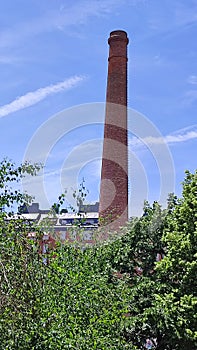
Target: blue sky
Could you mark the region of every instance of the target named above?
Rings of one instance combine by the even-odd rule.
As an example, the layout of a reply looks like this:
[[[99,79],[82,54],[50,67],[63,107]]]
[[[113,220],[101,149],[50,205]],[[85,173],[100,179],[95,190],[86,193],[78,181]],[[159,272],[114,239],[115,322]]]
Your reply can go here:
[[[50,202],[55,201],[57,195],[65,188],[74,187],[74,182],[80,182],[83,176],[90,192],[88,201],[99,200],[100,162],[102,150],[103,121],[102,107],[105,100],[108,50],[107,38],[112,30],[122,29],[127,31],[130,41],[128,49],[128,104],[137,114],[129,113],[130,131],[129,138],[130,216],[139,213],[144,199],[165,201],[161,198],[162,186],[166,192],[173,190],[179,195],[181,190],[180,183],[183,179],[185,168],[193,172],[196,167],[197,123],[196,109],[197,105],[197,0],[166,0],[162,1],[150,0],[82,0],[75,1],[63,0],[8,0],[0,3],[0,71],[1,75],[0,94],[0,107],[1,159],[6,156],[18,163],[26,158],[32,161],[45,161],[44,173],[36,181],[42,180],[46,198]],[[141,137],[140,132],[134,133],[132,122],[134,117],[145,132]],[[26,187],[31,190],[42,203],[42,195],[37,185]],[[48,143],[47,155],[41,154]],[[43,199],[42,207],[47,205]]]

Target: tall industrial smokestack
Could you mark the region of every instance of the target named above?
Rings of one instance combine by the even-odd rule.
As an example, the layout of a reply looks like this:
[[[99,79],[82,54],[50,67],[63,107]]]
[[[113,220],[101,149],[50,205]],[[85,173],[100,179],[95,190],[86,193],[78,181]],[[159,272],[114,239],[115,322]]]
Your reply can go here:
[[[110,36],[108,40],[109,46],[108,73],[106,103],[106,110],[104,132],[104,137],[102,163],[101,180],[100,194],[99,215],[101,224],[111,223],[110,227],[117,229],[125,224],[128,220],[128,147],[127,124],[127,49],[128,41],[127,32],[120,30],[110,32]]]

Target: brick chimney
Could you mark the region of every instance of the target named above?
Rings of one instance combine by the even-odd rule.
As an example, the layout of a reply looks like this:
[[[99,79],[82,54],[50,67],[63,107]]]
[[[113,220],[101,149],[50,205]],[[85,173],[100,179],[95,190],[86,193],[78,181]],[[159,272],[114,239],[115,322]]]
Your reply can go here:
[[[128,220],[128,147],[127,124],[127,49],[128,41],[127,33],[121,30],[117,30],[110,33],[110,36],[108,40],[109,46],[108,71],[106,103],[103,149],[100,194],[99,215],[101,225],[110,224],[110,228],[117,229],[125,224]]]

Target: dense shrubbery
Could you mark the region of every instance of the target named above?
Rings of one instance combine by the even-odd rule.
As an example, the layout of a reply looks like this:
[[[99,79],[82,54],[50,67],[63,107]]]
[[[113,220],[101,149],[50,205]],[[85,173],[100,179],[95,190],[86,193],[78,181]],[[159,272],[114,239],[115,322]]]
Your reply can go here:
[[[196,316],[196,283],[197,207],[197,171],[194,175],[187,172],[183,185],[183,199],[177,199],[172,194],[169,198],[168,208],[163,211],[156,201],[151,207],[146,202],[143,216],[129,223],[122,234],[112,238],[108,241],[83,250],[78,247],[65,243],[56,246],[55,258],[51,258],[49,266],[43,263],[43,257],[39,253],[39,240],[42,234],[38,228],[30,226],[21,220],[6,220],[4,211],[0,215],[0,278],[1,282],[0,297],[0,349],[82,349],[87,350],[114,349],[145,349],[146,339],[151,339],[155,349],[166,350],[193,350],[197,349]],[[26,167],[15,168],[9,161],[3,161],[0,166],[0,186],[1,192],[0,207],[17,202],[21,204],[28,198],[17,192],[10,191],[10,180],[15,181],[27,171],[34,175],[38,169],[26,164]],[[37,230],[37,241],[32,241],[26,236],[30,230]],[[159,256],[163,257],[162,261],[155,262]]]

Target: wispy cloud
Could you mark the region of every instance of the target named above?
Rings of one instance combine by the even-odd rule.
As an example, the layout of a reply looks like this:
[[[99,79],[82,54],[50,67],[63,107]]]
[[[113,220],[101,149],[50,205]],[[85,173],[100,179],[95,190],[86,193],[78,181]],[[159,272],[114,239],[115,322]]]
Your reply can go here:
[[[185,106],[189,106],[193,104],[193,103],[197,101],[197,89],[192,89],[194,90],[188,90],[185,94],[182,101],[182,105]]]
[[[151,10],[147,16],[149,27],[152,32],[151,36],[154,35],[158,35],[164,39],[165,37],[169,39],[170,37],[175,36],[182,31],[186,30],[197,23],[197,1],[173,1],[167,0],[166,2],[168,5],[169,10],[164,12],[164,7],[160,6],[158,1],[158,7],[155,2],[154,9],[151,16]],[[146,35],[150,35],[148,30]]]
[[[29,194],[33,195],[43,208],[47,208],[49,205],[46,200],[46,193],[48,198],[53,198],[55,202],[58,193],[64,192],[65,188],[68,189],[67,198],[71,204],[73,200],[73,189],[76,189],[77,183],[83,177],[89,179],[87,183],[91,184],[95,181],[99,181],[100,175],[101,160],[100,160],[102,152],[102,139],[93,139],[78,145],[67,155],[66,159],[63,158],[64,162],[62,167],[57,165],[56,167],[47,165],[39,175],[35,177],[27,176],[23,179],[23,190],[26,190]],[[96,188],[93,188],[91,192],[95,192]],[[61,154],[63,156],[60,152],[57,157]]]
[[[18,63],[20,61],[18,57],[11,55],[0,55],[0,64],[9,64]]]
[[[27,22],[23,22],[8,30],[1,31],[0,36],[0,47],[11,47],[16,46],[22,41],[29,38],[42,33],[65,28],[69,28],[71,26],[73,31],[73,26],[83,24],[91,17],[98,17],[106,15],[112,12],[114,8],[122,5],[126,0],[98,0],[85,0],[83,1],[78,1],[74,2],[71,6],[67,4],[60,7],[59,9],[55,8],[49,11],[45,11],[45,12],[42,16],[27,20]]]
[[[165,142],[169,144],[171,144],[180,143],[192,140],[197,139],[197,125],[195,125],[182,129],[178,130],[175,132],[164,137]]]
[[[70,78],[58,83],[42,88],[40,88],[32,92],[29,92],[24,95],[17,98],[13,101],[7,104],[0,107],[0,117],[3,117],[9,114],[23,109],[36,104],[47,97],[62,91],[68,90],[74,87],[80,83],[85,78],[82,76],[74,76]]]
[[[163,137],[156,137],[148,136],[142,139],[138,139],[137,137],[132,137],[129,142],[129,144],[132,148],[133,149],[144,148],[146,144],[147,146],[152,145],[158,145],[166,143],[166,144],[170,145],[185,142],[191,140],[197,139],[197,124],[192,126],[178,130],[175,132],[170,134]]]
[[[190,75],[188,78],[187,82],[194,85],[197,85],[197,75]]]
[[[197,14],[196,9],[197,11],[197,5],[196,1],[194,1],[189,3],[185,2],[184,3],[178,2],[176,4],[176,9],[175,14],[176,24],[179,26],[187,26],[193,24],[197,22]]]

